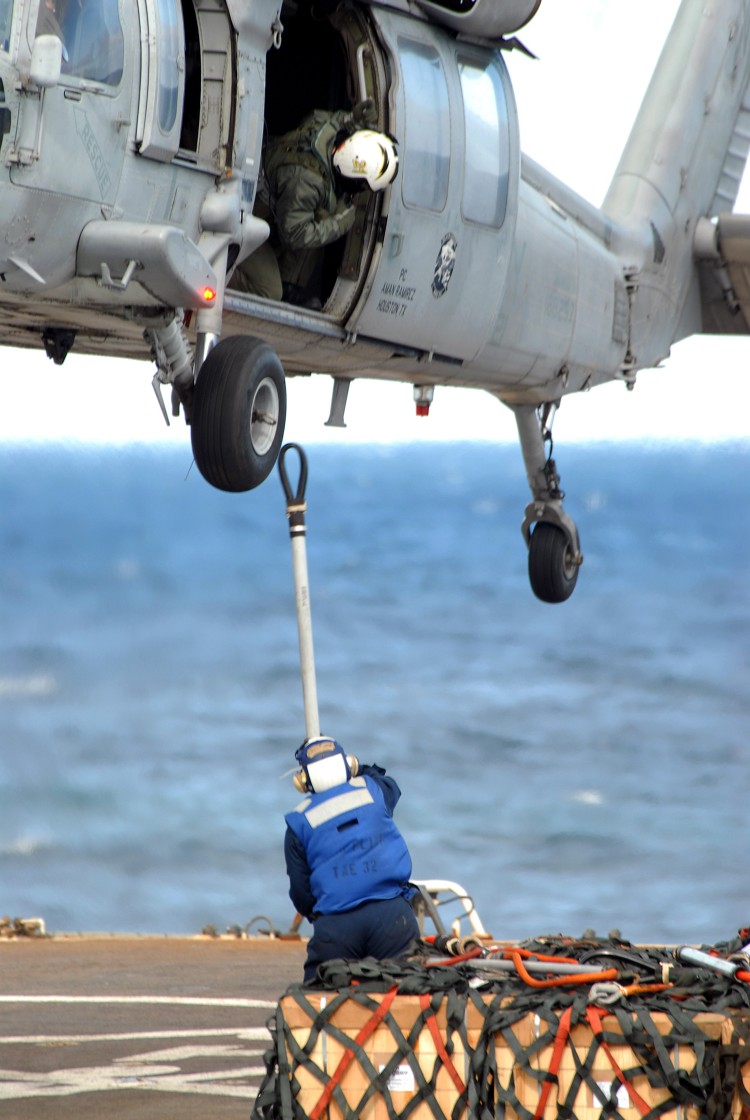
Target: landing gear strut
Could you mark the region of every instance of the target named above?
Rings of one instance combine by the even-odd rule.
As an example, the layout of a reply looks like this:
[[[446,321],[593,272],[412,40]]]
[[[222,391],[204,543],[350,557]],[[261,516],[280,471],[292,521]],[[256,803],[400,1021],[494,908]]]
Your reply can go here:
[[[531,589],[540,600],[551,603],[559,603],[569,598],[575,588],[582,559],[577,528],[562,506],[564,494],[560,488],[560,481],[552,455],[551,427],[558,402],[550,402],[538,409],[532,405],[511,406],[515,414],[532,500],[526,507],[522,531],[528,547],[528,566]]]

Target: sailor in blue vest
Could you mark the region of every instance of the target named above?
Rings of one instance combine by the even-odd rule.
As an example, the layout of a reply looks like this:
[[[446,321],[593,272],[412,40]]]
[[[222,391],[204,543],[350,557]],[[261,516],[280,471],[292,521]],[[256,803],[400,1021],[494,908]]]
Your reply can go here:
[[[409,883],[412,867],[408,848],[392,817],[401,792],[396,782],[378,765],[361,765],[332,738],[320,737],[306,741],[294,755],[301,767],[294,777],[296,787],[307,796],[286,818],[285,855],[290,884],[290,897],[297,911],[312,922],[314,931],[309,943],[304,972],[305,982],[314,980],[318,964],[331,959],[393,958],[406,955],[419,937],[419,926],[409,901],[415,890]]]

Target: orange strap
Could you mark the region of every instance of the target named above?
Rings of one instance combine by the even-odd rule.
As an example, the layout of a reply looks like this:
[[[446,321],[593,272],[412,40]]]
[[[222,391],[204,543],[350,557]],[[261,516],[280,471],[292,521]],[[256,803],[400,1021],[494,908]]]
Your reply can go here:
[[[569,958],[557,955],[547,955],[518,946],[509,946],[504,952],[503,956],[507,957],[513,954],[524,958],[525,959],[532,958],[536,961],[564,963],[569,964],[578,964],[582,963],[575,958]]]
[[[587,973],[577,973],[569,975],[553,977],[539,981],[529,973],[523,963],[522,956],[529,956],[528,952],[513,949],[505,952],[504,956],[513,961],[518,974],[525,983],[534,988],[541,989],[576,984],[584,984],[617,979],[618,972],[615,968],[602,971]],[[580,963],[560,958],[539,958],[540,959],[559,962],[563,960],[567,963]]]
[[[336,1069],[328,1081],[320,1098],[309,1114],[310,1120],[318,1120],[322,1113],[327,1107],[335,1088],[340,1082],[343,1075],[355,1056],[354,1050],[346,1049],[340,1060]],[[379,1024],[385,1017],[398,991],[398,985],[393,985],[385,994],[380,1004],[372,1016],[361,1029],[354,1040],[355,1045],[361,1045],[374,1031]]]
[[[651,1106],[642,1098],[628,1081],[614,1058],[608,1045],[603,1038],[602,1015],[599,1009],[589,1005],[586,1015],[591,1027],[607,1057],[616,1076],[627,1092],[633,1104],[644,1117],[651,1112]]]
[[[540,1120],[544,1113],[547,1102],[553,1083],[557,1083],[557,1074],[561,1063],[562,1057],[570,1032],[571,1027],[572,1007],[568,1007],[560,1017],[556,1034],[553,1050],[548,1069],[541,1091],[539,1100],[533,1120]]]
[[[450,1076],[459,1094],[462,1095],[466,1093],[466,1086],[456,1070],[442,1040],[433,1011],[430,1005],[430,997],[427,993],[420,995],[420,1005],[424,1012],[430,1011],[426,1016],[426,1022],[434,1041],[437,1053]]]

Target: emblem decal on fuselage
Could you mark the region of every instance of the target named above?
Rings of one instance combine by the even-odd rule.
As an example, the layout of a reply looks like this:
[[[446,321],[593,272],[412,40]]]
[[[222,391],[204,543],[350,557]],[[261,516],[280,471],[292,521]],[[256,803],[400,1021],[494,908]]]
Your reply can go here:
[[[439,298],[444,295],[448,288],[454,268],[457,248],[457,238],[451,233],[446,233],[442,239],[436,262],[431,288],[432,293],[435,298]]]

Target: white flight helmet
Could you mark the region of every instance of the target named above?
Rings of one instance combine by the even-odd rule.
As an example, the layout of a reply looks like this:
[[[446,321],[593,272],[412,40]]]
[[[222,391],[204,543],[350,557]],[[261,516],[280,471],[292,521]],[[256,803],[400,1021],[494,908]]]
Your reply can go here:
[[[325,735],[306,740],[295,753],[295,757],[301,768],[294,774],[294,784],[300,792],[309,792],[320,793],[346,782],[358,773],[358,760],[353,756],[347,756],[339,743],[335,740]]]
[[[334,151],[332,161],[335,168],[344,178],[355,180],[365,180],[371,190],[378,191],[385,189],[395,178],[398,170],[398,155],[396,143],[388,134],[368,129],[362,129],[354,132],[337,146]]]

